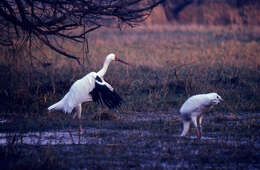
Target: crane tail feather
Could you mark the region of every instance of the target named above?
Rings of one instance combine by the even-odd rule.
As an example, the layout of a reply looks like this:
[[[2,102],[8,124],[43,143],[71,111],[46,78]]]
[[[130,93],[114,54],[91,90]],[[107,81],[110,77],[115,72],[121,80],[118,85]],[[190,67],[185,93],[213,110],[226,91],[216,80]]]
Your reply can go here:
[[[62,100],[54,104],[49,107],[48,108],[49,111],[55,110],[59,110],[63,109],[63,104]]]

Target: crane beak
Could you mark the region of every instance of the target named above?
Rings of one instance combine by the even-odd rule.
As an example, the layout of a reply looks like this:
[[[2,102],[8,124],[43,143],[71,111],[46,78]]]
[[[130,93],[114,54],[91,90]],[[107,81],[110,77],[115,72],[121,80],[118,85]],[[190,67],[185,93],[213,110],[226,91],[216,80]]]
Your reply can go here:
[[[116,57],[115,60],[116,61],[118,61],[124,64],[128,65],[130,64]]]

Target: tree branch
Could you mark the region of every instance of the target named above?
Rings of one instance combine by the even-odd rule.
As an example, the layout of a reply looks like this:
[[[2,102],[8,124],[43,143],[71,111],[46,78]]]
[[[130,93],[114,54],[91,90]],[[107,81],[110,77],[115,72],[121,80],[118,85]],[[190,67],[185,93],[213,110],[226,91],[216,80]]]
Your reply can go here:
[[[127,24],[131,26],[136,23],[141,22],[147,18],[150,14],[152,9],[164,1],[164,0],[72,0],[0,0],[0,22],[0,28],[3,28],[3,37],[0,38],[0,45],[10,45],[14,42],[18,42],[22,37],[29,36],[29,37],[33,36],[41,41],[51,49],[69,58],[75,59],[79,63],[79,58],[69,54],[62,49],[57,48],[55,44],[48,40],[48,37],[55,38],[64,38],[64,40],[71,40],[75,42],[81,43],[85,41],[85,35],[103,26],[107,26],[108,27],[116,23],[120,24]],[[89,29],[82,29],[86,26]],[[80,28],[82,28],[79,33]]]

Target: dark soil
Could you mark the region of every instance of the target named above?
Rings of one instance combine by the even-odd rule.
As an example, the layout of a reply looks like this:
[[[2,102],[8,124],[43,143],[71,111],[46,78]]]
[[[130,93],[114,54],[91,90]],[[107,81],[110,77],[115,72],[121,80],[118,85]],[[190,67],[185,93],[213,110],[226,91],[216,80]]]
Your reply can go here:
[[[133,169],[260,169],[260,137],[259,133],[260,121],[260,114],[244,113],[234,115],[230,113],[211,113],[206,116],[203,129],[204,133],[202,139],[195,138],[195,130],[192,125],[187,137],[180,137],[182,125],[177,116],[169,112],[145,113],[139,113],[135,112],[116,116],[116,120],[102,120],[98,121],[88,120],[83,120],[83,132],[79,135],[76,127],[71,134],[66,131],[67,127],[62,130],[53,131],[22,133],[8,132],[10,133],[1,133],[0,162],[1,166],[7,169],[26,169],[30,168],[39,169]]]

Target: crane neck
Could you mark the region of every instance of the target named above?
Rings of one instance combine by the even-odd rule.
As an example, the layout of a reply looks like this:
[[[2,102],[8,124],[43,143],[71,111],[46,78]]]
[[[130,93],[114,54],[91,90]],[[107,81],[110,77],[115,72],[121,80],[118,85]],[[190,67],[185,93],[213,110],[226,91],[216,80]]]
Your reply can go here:
[[[107,70],[109,65],[112,60],[110,60],[106,58],[106,59],[101,70],[97,72],[98,75],[103,78]]]

